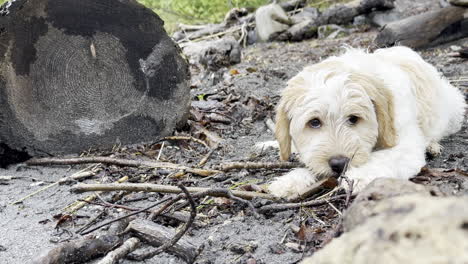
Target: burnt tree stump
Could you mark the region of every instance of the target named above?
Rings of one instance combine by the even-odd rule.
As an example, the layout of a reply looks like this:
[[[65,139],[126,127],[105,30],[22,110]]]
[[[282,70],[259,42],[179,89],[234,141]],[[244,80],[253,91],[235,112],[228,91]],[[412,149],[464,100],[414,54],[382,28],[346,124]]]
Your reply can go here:
[[[25,151],[30,155],[75,153],[92,148],[107,149],[118,143],[127,144],[150,141],[171,134],[177,125],[185,122],[188,112],[190,99],[188,66],[179,49],[168,36],[163,27],[163,21],[153,12],[133,0],[17,0],[3,4],[0,10],[0,144],[6,144],[10,149]]]

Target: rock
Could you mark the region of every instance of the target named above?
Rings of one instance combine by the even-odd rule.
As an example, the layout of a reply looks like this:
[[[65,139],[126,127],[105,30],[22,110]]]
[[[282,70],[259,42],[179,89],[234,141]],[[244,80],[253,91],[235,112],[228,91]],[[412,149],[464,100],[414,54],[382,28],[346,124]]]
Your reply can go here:
[[[369,20],[366,15],[359,15],[355,17],[354,17],[353,21],[353,25],[357,26],[369,24]]]
[[[318,10],[315,8],[310,7],[306,7],[300,12],[291,16],[291,19],[292,23],[296,24],[300,23],[304,21],[314,21],[318,18],[319,14]]]
[[[442,8],[446,7],[450,5],[447,0],[439,0],[439,6]]]
[[[256,28],[258,36],[258,40],[263,41],[270,41],[273,35],[284,31],[288,29],[291,22],[289,18],[286,13],[280,5],[273,3],[268,5],[262,6],[257,9],[255,13],[255,18]]]
[[[340,26],[333,24],[328,24],[330,25],[325,25],[318,27],[317,34],[318,32],[318,38],[321,39],[327,38],[328,39],[332,39],[341,37],[345,36],[349,34],[348,30]]]
[[[205,70],[212,71],[216,71],[221,68],[230,66],[240,62],[241,60],[241,48],[239,44],[234,37],[229,36],[218,40],[211,41],[193,42],[188,43],[183,49],[184,54],[189,58],[190,63],[195,65],[199,64],[204,67]]]
[[[92,148],[110,149],[116,144],[129,144],[154,140],[172,133],[177,124],[183,124],[188,114],[190,94],[188,83],[189,77],[188,66],[177,47],[168,36],[163,27],[163,22],[155,13],[133,0],[38,0],[34,1],[16,0],[3,5],[0,10],[0,54],[2,58],[0,62],[0,142],[12,149],[24,151],[30,155],[75,153]]]
[[[387,178],[383,178],[372,181],[363,191],[361,191],[358,195],[350,207],[346,211],[343,221],[343,226],[345,231],[351,231],[354,227],[362,225],[365,221],[371,217],[381,213],[382,212],[377,211],[376,206],[380,205],[382,201],[395,197],[408,194],[418,193],[425,196],[431,196],[431,192],[432,190],[422,185],[413,183],[413,182]]]
[[[453,5],[464,6],[468,6],[468,0],[448,0],[449,3]]]
[[[309,39],[317,35],[317,26],[316,26],[314,21],[310,20],[305,20],[295,25],[294,25],[286,31],[286,34],[288,34],[289,39],[293,41],[301,41],[307,39]]]
[[[359,221],[350,221],[351,213],[347,213],[344,217],[350,231],[333,240],[322,249],[318,251],[311,257],[304,260],[301,264],[342,263],[384,263],[388,264],[413,263],[463,263],[468,261],[468,197],[432,197],[425,188],[421,188],[402,180],[393,180],[377,179],[360,194],[355,203],[363,203],[369,205],[368,212],[364,213],[366,220],[361,217]],[[348,209],[352,211],[360,210],[358,207]],[[370,203],[366,201],[366,197],[371,199]],[[372,196],[377,196],[377,200],[373,200]],[[389,191],[385,190],[384,186],[389,187]]]

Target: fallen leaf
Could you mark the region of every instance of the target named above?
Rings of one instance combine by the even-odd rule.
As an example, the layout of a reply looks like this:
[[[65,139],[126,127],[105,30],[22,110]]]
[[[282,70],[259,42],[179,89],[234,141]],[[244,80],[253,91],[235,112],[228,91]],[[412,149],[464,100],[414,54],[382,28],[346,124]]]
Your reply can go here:
[[[228,72],[232,75],[237,75],[241,73],[236,69],[232,69]]]

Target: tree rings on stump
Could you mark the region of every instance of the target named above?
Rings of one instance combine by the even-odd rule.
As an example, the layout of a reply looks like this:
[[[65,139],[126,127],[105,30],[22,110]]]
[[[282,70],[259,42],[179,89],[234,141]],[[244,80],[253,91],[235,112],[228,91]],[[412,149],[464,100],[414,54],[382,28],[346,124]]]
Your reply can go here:
[[[163,22],[156,14],[133,0],[17,0],[3,4],[0,10],[0,142],[12,149],[26,151],[29,155],[74,153],[93,148],[107,149],[117,144],[128,144],[151,141],[171,134],[177,125],[185,122],[188,113],[190,100],[188,66],[179,49],[168,36],[163,27]]]

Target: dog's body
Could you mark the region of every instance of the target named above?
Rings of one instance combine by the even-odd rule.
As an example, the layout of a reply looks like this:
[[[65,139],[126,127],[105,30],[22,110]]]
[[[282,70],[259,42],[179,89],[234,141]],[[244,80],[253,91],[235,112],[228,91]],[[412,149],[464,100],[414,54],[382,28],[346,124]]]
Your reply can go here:
[[[291,141],[299,153],[301,161],[309,168],[295,170],[278,179],[270,185],[270,191],[277,196],[292,198],[304,192],[310,184],[321,178],[338,176],[342,173],[356,182],[357,191],[376,178],[381,177],[402,178],[407,179],[417,174],[425,164],[425,150],[437,154],[442,150],[438,142],[444,137],[459,130],[463,121],[466,104],[463,95],[437,72],[435,68],[423,60],[416,52],[404,46],[377,50],[373,55],[360,50],[348,49],[344,55],[330,58],[320,63],[307,67],[288,82],[288,87],[284,90],[277,110],[276,127],[276,136],[280,146],[280,156],[286,161],[291,153]]]

